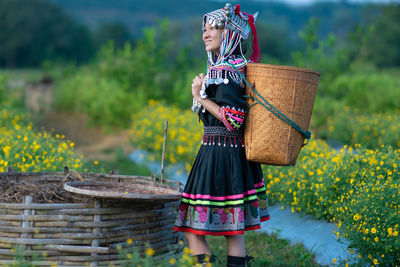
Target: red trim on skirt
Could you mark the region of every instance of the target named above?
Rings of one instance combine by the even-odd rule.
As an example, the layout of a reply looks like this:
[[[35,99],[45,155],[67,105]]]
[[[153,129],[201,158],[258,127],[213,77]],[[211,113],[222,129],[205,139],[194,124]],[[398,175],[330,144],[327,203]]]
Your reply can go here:
[[[261,218],[260,219],[261,222],[264,222],[270,219],[270,218],[269,214],[267,217]]]
[[[176,231],[189,232],[199,235],[211,235],[215,236],[228,235],[239,235],[244,234],[245,231],[252,230],[256,230],[262,228],[260,227],[262,226],[259,225],[255,226],[245,227],[245,230],[230,231],[218,232],[206,231],[200,230],[196,230],[191,228],[185,227],[180,227],[174,226],[174,230]],[[270,219],[270,216],[266,216],[268,217],[260,218],[260,221],[262,222],[266,221]]]

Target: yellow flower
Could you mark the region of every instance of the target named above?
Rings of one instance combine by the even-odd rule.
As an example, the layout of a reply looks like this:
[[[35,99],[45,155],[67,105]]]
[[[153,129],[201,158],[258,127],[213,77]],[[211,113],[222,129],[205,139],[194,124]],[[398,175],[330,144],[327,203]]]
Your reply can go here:
[[[335,257],[333,260],[334,265],[335,264],[336,264],[337,261]]]
[[[392,228],[391,227],[387,229],[388,231],[389,236],[393,235],[392,234]]]
[[[147,248],[146,250],[146,254],[150,256],[153,256],[155,254],[155,250],[151,248]]]
[[[374,228],[371,228],[371,233],[376,233],[376,228],[372,227]]]
[[[191,252],[191,250],[189,248],[185,247],[184,250],[184,254],[190,254]]]
[[[378,260],[376,259],[374,259],[373,262],[376,266],[378,264]]]
[[[374,239],[375,242],[378,242],[379,240],[378,236],[377,238],[376,236]]]
[[[398,235],[398,231],[394,231],[393,234],[393,236],[397,236]]]
[[[128,253],[126,256],[126,258],[130,260],[131,258],[132,260],[132,254]]]
[[[95,165],[98,165],[99,163],[96,159],[94,162]]]
[[[169,261],[170,264],[172,265],[176,263],[176,260],[173,258],[172,257]]]
[[[10,155],[11,146],[7,146],[9,145],[5,146],[2,148],[2,149],[6,157],[8,157],[9,153]]]
[[[133,241],[132,238],[128,238],[127,241],[128,244],[131,245],[132,245]]]

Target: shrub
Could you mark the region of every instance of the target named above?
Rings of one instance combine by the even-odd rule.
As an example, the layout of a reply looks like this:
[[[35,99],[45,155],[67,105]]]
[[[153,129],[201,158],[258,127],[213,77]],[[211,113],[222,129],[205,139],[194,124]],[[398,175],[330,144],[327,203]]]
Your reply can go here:
[[[7,167],[11,167],[14,171],[25,172],[50,171],[62,171],[64,166],[70,166],[78,170],[82,165],[81,159],[75,156],[73,150],[74,144],[61,135],[52,136],[50,133],[43,131],[38,133],[34,131],[32,123],[26,121],[23,115],[14,114],[6,109],[0,110],[0,142],[1,146],[0,153],[0,172],[6,171]]]
[[[128,127],[131,123],[131,114],[138,112],[146,105],[149,99],[162,99],[176,105],[184,106],[191,102],[191,94],[190,85],[196,68],[186,49],[182,49],[176,56],[172,55],[173,45],[167,35],[167,25],[164,21],[158,28],[143,29],[144,36],[133,48],[128,42],[122,49],[115,49],[112,42],[102,47],[99,52],[95,61],[90,65],[81,67],[63,78],[56,86],[56,101],[59,108],[66,110],[83,112],[89,115],[92,123],[105,126]],[[193,70],[188,70],[190,65]]]
[[[273,167],[264,165],[263,168],[267,193],[271,204],[282,203],[293,206],[292,210],[304,212],[311,214],[318,218],[328,219],[333,218],[328,209],[331,204],[332,199],[335,199],[334,195],[338,186],[335,179],[330,172],[337,165],[331,160],[336,157],[336,152],[323,141],[319,140],[311,140],[303,149],[295,167]]]
[[[6,88],[8,80],[6,75],[0,73],[0,103],[2,103],[4,101],[6,92]]]
[[[398,163],[400,158],[399,151],[389,151],[387,152],[372,150],[367,151],[368,158],[360,156],[354,164],[360,166],[360,173],[363,177],[355,186],[348,189],[332,207],[338,227],[337,233],[338,237],[341,235],[348,239],[351,243],[350,247],[356,249],[365,262],[376,265],[378,263],[384,266],[394,266],[400,264],[400,242],[398,234],[400,230],[399,226],[400,222],[399,217],[400,205],[400,201],[398,197],[400,193],[400,182],[398,170]]]
[[[333,150],[322,141],[313,140],[303,150],[295,167],[263,167],[270,203],[282,203],[292,207],[292,211],[299,211],[311,214],[319,218],[332,220],[336,222],[338,227],[337,236],[345,236],[351,243],[350,247],[355,248],[361,253],[362,261],[372,264],[394,265],[400,263],[399,242],[398,236],[400,204],[398,196],[400,188],[400,177],[399,173],[400,151],[386,146],[373,150],[357,145],[353,147],[345,147],[339,151]]]
[[[344,102],[344,104],[358,111],[369,114],[372,113],[388,113],[397,111],[399,107],[398,100],[400,97],[400,92],[398,89],[400,86],[400,78],[396,75],[383,72],[352,72],[354,73],[343,74],[334,79],[331,85],[326,88],[326,93],[333,98]]]
[[[343,101],[339,101],[331,97],[323,97],[317,96],[315,100],[312,114],[310,124],[310,128],[317,133],[318,138],[325,137],[319,134],[319,132],[321,129],[323,130],[329,126],[327,122],[329,117],[333,115],[337,112],[345,108]]]
[[[320,131],[319,132],[319,136],[327,139],[354,146],[356,144],[361,144],[365,147],[372,148],[378,148],[384,145],[390,145],[394,147],[400,147],[400,116],[398,113],[386,114],[373,114],[367,115],[352,111],[348,108],[344,108],[343,110],[336,112],[332,117],[332,115],[328,118],[327,123],[328,127]]]
[[[132,141],[135,146],[153,154],[151,159],[161,160],[163,140],[164,136],[164,126],[165,120],[168,120],[168,132],[166,144],[166,151],[165,158],[167,163],[185,163],[188,170],[190,168],[200,144],[202,133],[202,127],[198,120],[198,115],[188,109],[183,111],[175,107],[169,106],[153,100],[151,100],[147,106],[134,116],[132,127]]]
[[[56,96],[56,100],[58,108],[68,111],[75,111],[82,112],[89,115],[92,124],[99,125],[122,127],[127,127],[130,122],[130,117],[137,109],[136,100],[133,94],[124,90],[119,81],[102,77],[98,77],[93,70],[87,69],[82,69],[67,79],[61,80],[57,85]]]

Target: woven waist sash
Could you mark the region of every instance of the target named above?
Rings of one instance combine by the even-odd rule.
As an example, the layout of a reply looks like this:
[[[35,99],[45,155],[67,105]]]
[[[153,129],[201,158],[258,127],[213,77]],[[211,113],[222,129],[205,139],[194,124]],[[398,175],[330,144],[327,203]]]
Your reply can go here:
[[[204,127],[204,133],[203,138],[201,143],[204,145],[217,145],[226,147],[227,145],[231,147],[237,147],[239,146],[244,147],[243,131],[241,129],[233,131],[229,131],[226,127],[213,126],[211,127]]]
[[[212,126],[214,127],[204,127],[204,135],[216,135],[232,137],[239,136],[243,136],[243,131],[241,130],[230,131],[224,127]]]

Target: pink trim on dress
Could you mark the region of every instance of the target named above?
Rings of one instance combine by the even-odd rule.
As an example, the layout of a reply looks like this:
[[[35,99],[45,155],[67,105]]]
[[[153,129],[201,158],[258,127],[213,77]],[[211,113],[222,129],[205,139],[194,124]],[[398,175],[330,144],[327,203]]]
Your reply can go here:
[[[223,200],[238,199],[242,198],[246,195],[252,194],[256,193],[256,190],[254,189],[246,192],[243,193],[245,194],[240,194],[228,196],[215,196],[199,194],[189,194],[184,192],[183,191],[182,196],[187,198],[196,199],[200,198],[202,199],[219,200]]]

